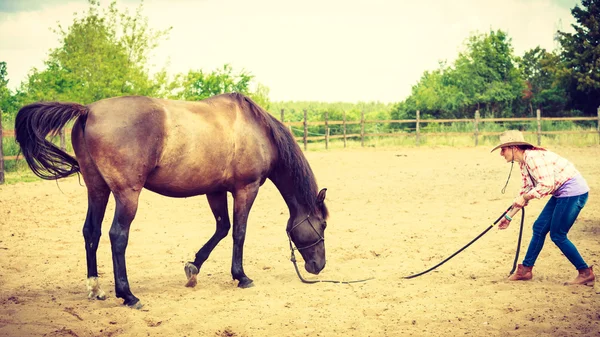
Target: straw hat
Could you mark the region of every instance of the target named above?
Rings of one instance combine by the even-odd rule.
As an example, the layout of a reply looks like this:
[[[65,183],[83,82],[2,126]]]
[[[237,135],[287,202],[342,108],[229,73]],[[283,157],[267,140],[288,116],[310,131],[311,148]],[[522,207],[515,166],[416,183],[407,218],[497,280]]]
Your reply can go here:
[[[499,148],[509,146],[523,145],[527,145],[534,146],[524,140],[523,134],[519,131],[515,130],[507,130],[500,135],[500,144],[493,148],[491,151],[492,152]]]

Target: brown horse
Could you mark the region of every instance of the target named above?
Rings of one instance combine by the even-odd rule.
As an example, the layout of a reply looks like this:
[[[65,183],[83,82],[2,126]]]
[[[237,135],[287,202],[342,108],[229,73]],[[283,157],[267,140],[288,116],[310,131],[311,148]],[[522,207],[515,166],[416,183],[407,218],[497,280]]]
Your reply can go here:
[[[318,192],[314,174],[294,138],[285,126],[247,97],[236,93],[221,95],[197,102],[176,101],[138,96],[105,99],[85,106],[73,103],[41,102],[25,106],[18,112],[15,123],[16,139],[29,166],[35,174],[44,179],[58,179],[80,172],[87,186],[88,208],[83,230],[86,250],[89,298],[105,299],[104,292],[99,288],[96,254],[101,233],[101,225],[111,191],[117,203],[110,233],[116,296],[123,299],[125,305],[140,309],[141,303],[131,292],[126,272],[125,253],[128,242],[130,226],[135,216],[142,187],[169,197],[187,197],[205,194],[216,221],[216,231],[185,267],[189,286],[194,286],[201,266],[215,247],[228,233],[231,226],[228,214],[227,192],[231,192],[234,198],[232,276],[242,288],[252,286],[252,280],[246,276],[243,267],[243,251],[248,215],[260,187],[268,177],[279,190],[289,209],[290,215],[287,225],[288,236],[298,248],[305,261],[305,270],[316,275],[325,267],[324,233],[328,212],[324,202],[326,188]],[[72,143],[76,156],[76,160],[46,139],[49,134],[54,135],[70,121],[76,118],[72,131]]]

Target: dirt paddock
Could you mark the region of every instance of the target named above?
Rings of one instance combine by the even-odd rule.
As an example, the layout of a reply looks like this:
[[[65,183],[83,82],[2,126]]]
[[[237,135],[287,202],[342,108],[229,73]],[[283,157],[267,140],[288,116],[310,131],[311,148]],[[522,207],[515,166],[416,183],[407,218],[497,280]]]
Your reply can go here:
[[[370,282],[350,284],[321,283],[309,285],[301,283],[293,270],[285,229],[288,213],[283,199],[269,180],[261,189],[250,216],[244,254],[245,270],[256,286],[239,290],[230,275],[232,241],[230,236],[219,245],[202,268],[196,288],[185,288],[184,265],[214,232],[214,219],[204,196],[173,200],[144,190],[132,229],[126,257],[131,289],[144,305],[140,311],[124,307],[115,296],[108,232],[115,204],[109,203],[98,255],[101,284],[109,297],[104,301],[87,300],[85,251],[81,230],[87,207],[86,191],[75,176],[56,183],[49,181],[0,186],[0,336],[476,336],[599,336],[600,332],[600,287],[566,286],[562,283],[575,277],[576,271],[548,238],[534,269],[534,281],[512,283],[505,280],[512,266],[517,242],[519,215],[507,231],[492,230],[466,250],[430,274],[408,280],[402,277],[425,270],[452,254],[490,225],[510,204],[520,185],[519,168],[515,167],[506,194],[500,194],[510,168],[496,152],[490,155],[488,147],[470,148],[420,148],[354,149],[306,153],[321,187],[328,187],[327,202],[331,215],[326,233],[327,265],[318,277],[301,270],[307,279],[349,280],[375,277]],[[573,161],[591,186],[590,199],[569,235],[589,264],[600,264],[600,146],[583,148],[558,148],[552,149]],[[532,201],[526,209],[521,260],[531,236],[531,224],[548,199]]]

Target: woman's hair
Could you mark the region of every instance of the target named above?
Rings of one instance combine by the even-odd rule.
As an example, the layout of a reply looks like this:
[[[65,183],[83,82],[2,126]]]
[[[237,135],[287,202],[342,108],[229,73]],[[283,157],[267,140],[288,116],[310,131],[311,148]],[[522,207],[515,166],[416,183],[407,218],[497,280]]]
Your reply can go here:
[[[516,147],[523,151],[528,150],[537,150],[546,151],[546,149],[539,147],[538,147],[531,145],[517,145]]]

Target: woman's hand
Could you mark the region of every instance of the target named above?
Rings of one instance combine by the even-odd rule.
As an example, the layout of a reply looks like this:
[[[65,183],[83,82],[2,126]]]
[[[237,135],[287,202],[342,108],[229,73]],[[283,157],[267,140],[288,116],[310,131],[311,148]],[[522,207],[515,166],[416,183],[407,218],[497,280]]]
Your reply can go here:
[[[498,229],[503,230],[509,227],[510,223],[510,221],[504,217],[500,220],[500,221],[498,225]]]

